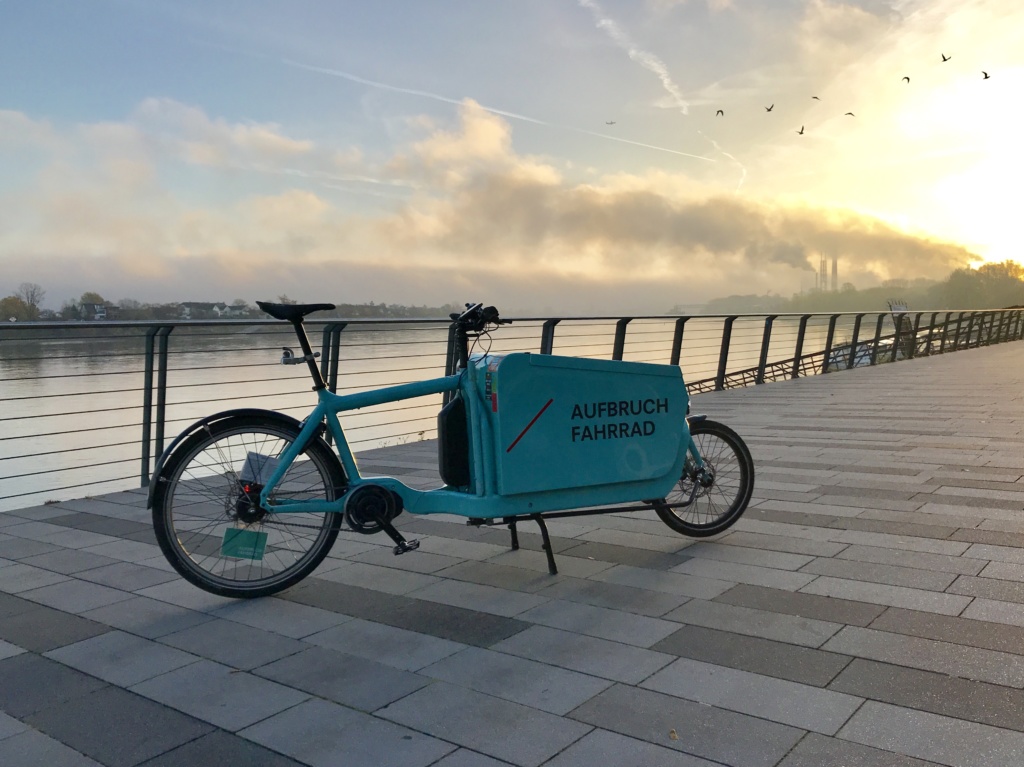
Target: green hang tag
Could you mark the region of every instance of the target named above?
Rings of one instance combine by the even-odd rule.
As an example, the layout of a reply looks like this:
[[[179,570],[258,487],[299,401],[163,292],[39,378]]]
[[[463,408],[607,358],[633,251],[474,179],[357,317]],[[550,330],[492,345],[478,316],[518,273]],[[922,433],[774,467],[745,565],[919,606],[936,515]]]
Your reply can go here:
[[[263,560],[268,533],[236,528],[228,528],[225,532],[220,553],[226,557],[253,560]]]

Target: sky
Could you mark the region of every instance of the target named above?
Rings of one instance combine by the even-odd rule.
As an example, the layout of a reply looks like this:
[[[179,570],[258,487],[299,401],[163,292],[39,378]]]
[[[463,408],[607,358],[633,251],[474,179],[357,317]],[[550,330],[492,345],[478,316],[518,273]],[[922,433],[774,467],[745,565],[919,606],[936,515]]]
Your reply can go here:
[[[113,302],[272,300],[438,304],[480,300],[513,310],[555,313],[661,313],[731,294],[790,294],[813,288],[820,258],[837,259],[840,282],[868,289],[892,279],[944,279],[955,267],[1021,259],[1017,186],[1024,169],[1024,45],[1024,4],[1016,0],[440,0],[0,0],[0,296],[28,281],[42,286],[51,309],[90,290]]]

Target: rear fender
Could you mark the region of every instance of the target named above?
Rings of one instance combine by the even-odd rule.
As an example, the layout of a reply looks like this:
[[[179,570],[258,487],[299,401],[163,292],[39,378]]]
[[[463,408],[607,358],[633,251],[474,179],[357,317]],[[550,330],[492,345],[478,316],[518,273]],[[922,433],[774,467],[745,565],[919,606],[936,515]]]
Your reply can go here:
[[[242,408],[220,412],[206,417],[192,424],[179,434],[162,453],[157,462],[150,481],[147,504],[147,509],[152,507],[157,486],[165,465],[169,457],[178,446],[198,432],[203,429],[224,420],[237,417],[251,417],[255,416],[274,420],[300,431],[303,424],[295,418],[279,412],[252,408]],[[323,423],[317,433],[320,437],[325,432],[326,426]]]

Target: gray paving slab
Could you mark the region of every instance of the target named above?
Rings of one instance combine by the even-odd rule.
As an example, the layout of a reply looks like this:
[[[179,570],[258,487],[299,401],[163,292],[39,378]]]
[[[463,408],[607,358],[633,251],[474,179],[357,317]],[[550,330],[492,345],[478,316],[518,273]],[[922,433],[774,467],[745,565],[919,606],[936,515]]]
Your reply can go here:
[[[712,599],[735,585],[735,581],[728,581],[717,578],[699,576],[691,573],[666,572],[625,565],[618,565],[593,575],[592,579],[600,581],[674,595],[695,598]],[[675,568],[685,567],[695,560],[689,560]],[[719,563],[709,561],[709,565],[713,566]]]
[[[0,638],[15,645],[34,652],[44,652],[94,636],[107,632],[109,627],[88,619],[70,614],[41,605],[34,605],[33,609],[20,611],[0,620]]]
[[[314,767],[379,767],[383,765],[400,765],[404,767],[426,767],[457,748],[453,744],[323,700],[311,700],[269,718],[241,732],[241,736]]]
[[[1017,731],[1024,731],[1024,690],[955,677],[946,674],[925,671],[860,659],[856,659],[830,684],[829,688],[878,701]]]
[[[529,629],[494,645],[493,649],[506,653],[613,681],[636,684],[671,662],[675,656],[629,645],[542,626],[534,626]]]
[[[839,737],[867,745],[955,767],[1003,767],[1024,762],[1024,733],[1016,732],[877,702],[869,701],[862,708],[840,732]]]
[[[618,767],[715,767],[715,763],[687,754],[597,728],[544,765],[547,767],[592,767],[596,765],[614,765]]]
[[[940,572],[886,564],[868,563],[859,561],[825,558],[819,558],[802,567],[801,572],[852,580],[856,580],[940,592],[945,590],[957,577],[954,573]]]
[[[147,567],[134,563],[114,562],[116,563],[74,573],[77,578],[126,591],[134,591],[178,579],[178,574]]]
[[[299,639],[347,621],[349,617],[325,610],[274,598],[266,598],[257,600],[238,600],[215,610],[212,614],[219,618],[295,639]]]
[[[701,541],[688,548],[686,553],[695,558],[737,563],[761,567],[797,571],[815,558],[810,555],[775,551],[755,546],[744,546],[734,541],[729,546],[722,542],[713,542]]]
[[[115,685],[126,687],[201,660],[198,656],[182,652],[150,640],[117,631],[112,631],[48,652],[44,656]]]
[[[438,682],[379,711],[379,716],[442,739],[524,767],[537,767],[588,733],[592,727],[574,721],[442,682]]]
[[[696,626],[682,626],[672,635],[653,646],[653,650],[718,665],[819,687],[825,686],[851,661],[851,657],[787,643]]]
[[[18,734],[0,741],[0,763],[7,767],[80,767],[104,767],[98,762],[89,758],[56,740],[32,729],[28,729]]]
[[[0,640],[0,660],[14,656],[25,652],[24,649],[8,642]]]
[[[323,580],[363,587],[391,594],[405,594],[441,581],[441,577],[405,570],[399,570],[360,562],[344,561],[327,568],[322,568],[317,571],[317,577]]]
[[[815,580],[815,576],[787,570],[777,570],[772,568],[706,559],[696,557],[674,568],[672,572],[681,573],[728,583],[745,583],[779,589],[795,591]],[[714,598],[716,594],[704,598]]]
[[[458,749],[434,764],[432,767],[505,767],[510,763],[497,760],[479,753],[463,748]]]
[[[743,584],[739,584],[712,601],[731,605],[769,611],[787,615],[797,616],[834,623],[865,626],[885,611],[886,607],[866,603],[808,594],[801,592],[791,592]]]
[[[551,600],[545,604],[521,614],[520,619],[533,623],[641,647],[649,647],[675,631],[679,625],[670,621],[647,617],[615,610],[560,600]]]
[[[75,578],[19,593],[24,598],[72,614],[78,614],[131,598],[131,593]]]
[[[905,587],[851,580],[847,578],[838,578],[827,576],[821,576],[802,589],[803,592],[858,601],[950,615],[959,615],[971,601],[970,597]]]
[[[409,595],[417,599],[436,602],[506,617],[515,617],[548,601],[545,597],[513,591],[506,589],[466,582],[450,580],[445,580],[416,590]]]
[[[800,739],[804,730],[631,686],[616,685],[589,701],[571,714],[574,719],[627,736],[716,762],[739,767],[773,767]]]
[[[210,661],[199,661],[130,687],[131,691],[196,718],[231,731],[239,730],[296,705],[309,698],[307,694]]]
[[[3,740],[21,732],[28,730],[28,726],[17,719],[6,714],[0,712],[0,740]]]
[[[549,574],[546,552],[521,548],[516,551],[506,551],[487,560],[490,563],[527,570],[546,577],[549,582],[558,578]],[[611,567],[614,563],[598,560],[593,560],[572,555],[573,548],[568,549],[569,554],[558,556],[558,575],[586,578]],[[445,574],[446,570],[439,574]]]
[[[19,561],[25,564],[69,575],[115,563],[117,560],[80,550],[60,548],[52,552],[24,558]]]
[[[657,570],[666,570],[689,559],[685,553],[668,553],[640,548],[588,541],[576,541],[574,545],[564,551],[566,557],[579,558],[614,564],[623,564]]]
[[[542,596],[644,615],[651,617],[659,617],[688,601],[689,597],[600,581],[572,578],[561,578],[556,582],[551,584],[538,593]]]
[[[161,601],[140,596],[136,596],[129,599],[83,613],[81,617],[97,623],[121,629],[143,637],[154,639],[183,630],[214,619],[213,615],[184,608]]]
[[[669,620],[695,625],[811,647],[818,647],[842,628],[841,624],[716,602],[693,600],[666,615]]]
[[[360,619],[353,619],[337,626],[306,637],[304,642],[333,649],[407,671],[415,671],[462,650],[466,645],[437,637]]]
[[[370,659],[322,647],[312,647],[307,650],[260,667],[252,671],[256,675],[362,711],[372,712],[429,684],[429,678],[382,664]]]
[[[144,762],[140,767],[200,767],[206,765],[225,767],[301,767],[301,763],[237,736],[219,730],[215,731]]]
[[[20,560],[48,553],[62,551],[64,547],[52,544],[15,536],[16,531],[9,529],[10,535],[4,540],[0,542],[0,557],[11,560]]]
[[[444,681],[554,714],[563,715],[613,684],[609,680],[512,655],[480,648],[470,647],[420,670],[420,675]]]
[[[812,687],[789,681],[685,658],[681,658],[641,683],[641,687],[694,701],[751,715],[828,735],[834,735],[863,702],[863,698]]]
[[[873,630],[847,626],[824,645],[823,649],[853,656],[947,674],[952,676],[989,682],[1024,689],[1024,656]]]
[[[937,767],[935,763],[923,761],[912,757],[814,733],[808,733],[777,767],[824,767],[832,765],[839,767]]]
[[[965,576],[959,576],[956,581],[946,590],[950,593],[987,598],[1019,603],[1024,603],[1024,581],[1008,581],[996,579]]]
[[[198,656],[239,669],[248,670],[301,651],[307,647],[301,642],[281,635],[228,620],[216,619],[160,637],[160,642]]]
[[[0,569],[0,591],[13,594],[17,594],[38,588],[70,580],[70,577],[56,572],[19,563]]]
[[[57,706],[40,711],[28,717],[25,721],[35,728],[108,767],[130,767],[209,732],[210,726],[122,689],[108,686],[87,695],[71,699]]]
[[[957,617],[890,608],[871,624],[870,628],[929,639],[1016,654],[1024,654],[1024,631],[1021,627]]]
[[[956,556],[903,551],[862,545],[851,545],[835,555],[838,559],[846,559],[880,564],[895,565],[911,568],[968,575],[977,575],[986,564],[986,560],[974,559],[963,556]]]

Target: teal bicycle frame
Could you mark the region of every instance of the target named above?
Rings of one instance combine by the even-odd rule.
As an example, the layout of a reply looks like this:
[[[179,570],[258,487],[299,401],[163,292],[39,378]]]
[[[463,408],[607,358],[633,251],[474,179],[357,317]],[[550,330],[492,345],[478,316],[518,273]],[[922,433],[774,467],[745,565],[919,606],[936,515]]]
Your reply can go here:
[[[660,461],[655,477],[649,469],[641,478],[583,485],[573,482],[574,471],[570,465],[561,472],[561,488],[557,479],[541,484],[545,489],[507,494],[501,492],[501,473],[494,445],[497,435],[479,394],[481,369],[519,357],[528,358],[541,355],[475,356],[464,370],[454,375],[341,396],[322,388],[318,389],[319,403],[306,419],[296,440],[279,456],[279,462],[261,492],[261,506],[276,513],[303,512],[343,512],[350,492],[365,484],[381,485],[401,497],[405,511],[415,514],[449,513],[476,519],[490,519],[533,515],[554,510],[573,509],[664,497],[680,477],[688,452],[698,468],[703,464],[699,453],[690,435],[684,406],[680,412],[667,414],[676,431],[659,441],[659,446],[677,444],[670,459]],[[395,478],[361,476],[338,417],[341,412],[445,392],[458,392],[466,401],[470,451],[470,484],[465,487],[445,487],[423,491],[411,488]],[[274,489],[310,440],[315,439],[325,422],[350,485],[337,500],[274,500]],[[625,377],[641,369],[649,375],[654,368],[665,370],[668,366],[647,365],[643,363],[576,361],[572,358],[554,358],[569,366],[569,376],[579,364],[592,368],[602,365],[625,366]],[[551,368],[550,361],[534,360],[539,369]],[[673,369],[679,386],[686,394],[677,367]],[[610,452],[610,460],[618,460],[614,451]]]

